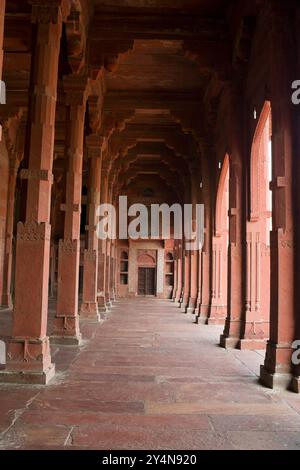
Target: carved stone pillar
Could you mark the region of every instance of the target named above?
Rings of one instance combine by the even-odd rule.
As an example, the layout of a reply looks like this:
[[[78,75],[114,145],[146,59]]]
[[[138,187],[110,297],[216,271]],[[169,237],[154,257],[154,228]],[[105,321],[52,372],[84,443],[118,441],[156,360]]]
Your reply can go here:
[[[200,274],[201,282],[201,301],[199,306],[198,317],[198,323],[206,324],[208,319],[210,306],[211,284],[210,279],[211,253],[210,232],[211,234],[210,225],[210,208],[208,191],[207,189],[203,191],[203,201],[205,206],[204,239],[204,244],[201,253],[201,276]]]
[[[184,265],[183,269],[184,273],[184,283],[183,296],[183,300],[181,306],[181,311],[186,314],[190,296],[190,283],[191,279],[190,277],[191,257],[191,252],[185,250],[184,255]]]
[[[181,307],[182,294],[183,288],[183,273],[182,252],[182,242],[178,242],[177,262],[177,284],[175,301],[179,308],[180,307]]]
[[[227,284],[224,280],[224,276],[227,280],[227,247],[225,246],[221,236],[214,236],[212,243],[212,288],[210,312],[208,320],[208,324],[219,324],[224,325],[227,313]]]
[[[1,297],[0,302],[1,305],[7,308],[12,308],[13,304],[12,303],[11,291],[12,273],[13,249],[13,236],[14,214],[15,193],[16,185],[16,181],[18,169],[20,164],[18,160],[14,158],[13,160],[10,160],[9,177],[8,187],[7,204],[6,236],[5,247],[4,261],[3,278],[3,285]]]
[[[300,107],[298,104],[294,109],[295,114],[294,131],[295,141],[298,149],[295,153],[296,158],[294,159],[295,163],[294,165],[295,183],[296,187],[300,188],[300,168],[298,164],[298,158],[300,146],[300,135],[299,131],[300,127]],[[296,190],[295,219],[295,230],[296,250],[296,266],[300,266],[300,192]],[[295,25],[296,23],[297,53],[298,60],[297,63],[297,77],[300,77],[300,9],[298,5]],[[292,385],[293,391],[300,393],[300,364],[295,364],[293,368],[293,376],[294,374]],[[296,329],[295,338],[300,340],[300,290],[297,288],[296,295],[296,304],[297,308],[296,319]],[[300,270],[296,268],[295,279],[295,284],[300,286]],[[295,351],[298,356],[299,359],[298,351]]]
[[[2,0],[0,4],[0,82],[2,79],[3,59],[3,48],[4,30],[4,24],[5,12],[6,0]],[[0,124],[0,142],[2,139],[2,127]]]
[[[78,304],[79,286],[80,242],[80,232],[82,185],[83,148],[85,116],[88,84],[86,77],[79,77],[74,75],[64,78],[64,86],[69,114],[68,119],[68,127],[66,147],[66,155],[68,166],[66,181],[66,199],[61,208],[65,213],[64,237],[59,244],[58,273],[58,285],[57,308],[52,337],[52,341],[76,345],[80,343],[81,337],[79,326]]]
[[[198,260],[199,262],[198,250],[192,250],[190,253],[190,296],[188,304],[187,313],[191,315],[193,320],[197,319],[194,315],[196,307],[198,292]],[[192,226],[194,233],[197,228],[196,225],[196,213],[197,215],[196,207],[198,203],[199,194],[198,193],[199,182],[198,173],[198,166],[193,163],[190,165],[191,179],[191,192],[192,214]]]
[[[64,11],[65,1],[42,1],[32,0],[33,8],[33,20],[36,24],[36,33],[31,82],[32,86],[32,97],[30,119],[29,168],[22,173],[28,180],[26,214],[26,222],[18,224],[16,255],[15,303],[13,319],[12,337],[8,342],[7,369],[1,373],[0,380],[10,382],[35,383],[45,384],[55,375],[55,368],[51,361],[49,342],[47,334],[48,292],[50,249],[50,214],[54,139],[58,65],[63,16],[68,11]]]
[[[194,250],[190,252],[190,257],[191,267],[190,271],[191,281],[191,286],[189,302],[187,310],[187,314],[188,313],[194,316],[195,311],[196,307],[198,292],[198,262],[199,260],[198,251]]]
[[[164,274],[165,254],[165,250],[163,249],[158,249],[157,252],[157,282],[156,291],[157,297],[163,297],[164,287]]]
[[[175,241],[174,248],[174,285],[172,293],[172,302],[175,302],[177,290],[177,286],[178,266],[178,243],[179,242]]]
[[[97,222],[98,222],[97,211],[100,204],[101,177],[102,159],[102,149],[103,139],[96,135],[88,136],[87,143],[90,161],[89,203],[89,208],[88,212],[89,224],[87,228],[88,232],[88,246],[84,254],[83,296],[80,314],[80,320],[85,319],[100,322],[100,313],[98,309],[97,295],[98,289],[98,251]]]
[[[98,291],[97,295],[98,309],[100,314],[103,315],[108,311],[108,307],[106,303],[105,295],[106,275],[106,248],[107,240],[98,240],[98,248],[99,252],[98,259]],[[108,168],[106,164],[102,165],[101,178],[101,186],[100,203],[104,205],[107,201],[108,179]]]
[[[292,27],[292,17],[289,4],[272,4],[268,17],[271,65],[272,124],[273,158],[272,184],[273,204],[273,229],[271,233],[271,279],[270,338],[268,342],[265,362],[261,369],[261,381],[267,386],[272,388],[289,386],[292,378],[292,344],[295,338],[295,307],[294,302],[295,296],[294,275],[294,233],[292,179],[293,169],[293,133],[292,118],[293,104],[289,97],[291,93],[291,84],[294,78],[295,59],[294,54],[295,45]]]
[[[220,338],[220,345],[225,348],[233,348],[237,347],[240,341],[245,320],[244,315],[244,291],[246,271],[243,260],[243,248],[245,239],[246,225],[245,202],[244,177],[242,169],[244,164],[243,151],[241,118],[239,112],[241,108],[240,104],[242,97],[237,93],[233,93],[232,98],[232,127],[233,125],[231,157],[229,168],[229,237],[228,260],[228,282],[227,315],[225,323],[224,331]]]

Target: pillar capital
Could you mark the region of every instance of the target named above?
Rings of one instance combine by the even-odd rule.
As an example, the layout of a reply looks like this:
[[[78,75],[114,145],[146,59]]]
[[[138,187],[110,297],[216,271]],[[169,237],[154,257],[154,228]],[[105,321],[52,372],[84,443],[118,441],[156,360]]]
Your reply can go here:
[[[78,75],[72,74],[74,75],[64,76],[63,81],[64,90],[66,94],[66,104],[70,106],[84,106],[88,98],[90,90],[90,82],[87,75]]]
[[[71,4],[70,0],[30,0],[32,7],[32,14],[31,19],[33,23],[51,24],[57,24],[60,20],[65,21],[69,15],[71,8]]]
[[[91,158],[101,158],[103,153],[103,150],[106,144],[106,142],[105,138],[97,134],[92,134],[86,138],[86,143],[88,150],[88,157]]]

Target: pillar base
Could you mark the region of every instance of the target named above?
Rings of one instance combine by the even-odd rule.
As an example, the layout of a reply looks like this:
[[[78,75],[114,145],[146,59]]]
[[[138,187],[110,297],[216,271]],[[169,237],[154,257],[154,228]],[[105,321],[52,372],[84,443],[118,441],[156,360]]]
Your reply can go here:
[[[293,377],[291,386],[291,390],[294,392],[299,394],[300,392],[300,377]]]
[[[236,349],[238,344],[239,344],[240,340],[239,338],[229,337],[228,337],[223,334],[220,337],[220,346],[226,349]]]
[[[25,384],[32,385],[45,385],[49,384],[52,379],[54,378],[55,374],[55,365],[51,364],[46,371],[39,372],[19,371],[21,372],[7,370],[1,371],[0,369],[0,383],[18,384],[25,385]]]
[[[186,311],[186,313],[190,315],[194,315],[195,313],[195,307],[188,307]]]
[[[209,305],[206,305],[202,304],[199,306],[198,323],[201,324],[207,324],[207,322],[209,314]]]
[[[226,320],[227,314],[227,306],[221,305],[212,305],[210,309],[209,318],[208,316],[207,324],[210,325],[224,325]]]
[[[52,344],[69,345],[78,346],[81,344],[82,338],[79,327],[79,320],[78,316],[70,315],[56,315],[54,320],[53,331],[50,340]]]
[[[262,339],[241,339],[237,345],[237,348],[241,350],[264,350],[266,349],[267,341],[268,340]]]
[[[3,294],[0,303],[0,307],[2,307],[6,309],[13,309],[13,303],[12,298],[10,294]]]
[[[194,324],[198,323],[198,318],[196,314],[195,316],[195,312],[189,312],[188,310],[187,315],[188,320],[192,323],[196,323]]]
[[[33,384],[47,385],[55,374],[55,365],[51,363],[50,346],[48,336],[42,339],[14,338],[9,340],[7,347],[7,362],[5,370],[0,372],[0,383],[6,383]]]
[[[224,318],[225,319],[218,318],[212,317],[214,318],[209,317],[207,320],[207,325],[217,325],[221,326],[224,325],[226,319]]]
[[[265,386],[271,389],[276,389],[283,390],[290,389],[293,384],[293,378],[291,374],[289,373],[281,373],[277,372],[273,373],[269,372],[265,367],[266,366],[261,366],[260,371],[260,382]]]
[[[65,346],[80,346],[82,343],[82,335],[80,334],[77,336],[73,336],[75,337],[69,336],[56,336],[54,335],[50,337],[50,340],[51,344]]]
[[[98,323],[101,321],[101,314],[100,314],[97,302],[85,302],[81,304],[80,315],[80,321],[86,321]]]

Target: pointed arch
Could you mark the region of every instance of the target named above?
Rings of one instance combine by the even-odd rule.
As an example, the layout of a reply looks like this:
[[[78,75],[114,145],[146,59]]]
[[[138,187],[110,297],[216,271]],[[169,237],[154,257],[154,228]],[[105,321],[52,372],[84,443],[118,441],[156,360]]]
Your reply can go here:
[[[250,221],[257,221],[260,215],[261,199],[261,159],[264,152],[262,150],[262,146],[266,137],[270,139],[272,132],[271,128],[272,124],[271,119],[271,105],[270,101],[265,101],[259,119],[254,135],[251,150],[250,173]]]
[[[223,229],[224,229],[223,224],[223,218],[222,216],[223,212],[222,210],[224,202],[224,192],[226,188],[226,184],[229,173],[229,169],[230,159],[228,154],[226,154],[224,159],[220,176],[219,181],[216,200],[215,225],[215,236],[221,236]]]

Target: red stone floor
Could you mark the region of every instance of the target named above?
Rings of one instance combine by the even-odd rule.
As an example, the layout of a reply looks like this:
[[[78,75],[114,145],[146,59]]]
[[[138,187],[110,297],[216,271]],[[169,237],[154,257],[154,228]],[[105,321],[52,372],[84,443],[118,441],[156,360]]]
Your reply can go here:
[[[192,324],[171,302],[151,299],[122,300],[115,306],[105,322],[100,325],[86,323],[82,326],[84,343],[80,349],[73,347],[53,347],[53,354],[58,373],[53,383],[47,387],[31,386],[0,386],[0,449],[100,449],[112,450],[123,449],[300,449],[300,396],[287,392],[275,392],[262,387],[257,382],[257,375],[263,359],[261,352],[227,351],[217,346],[220,331],[219,327]],[[0,312],[0,332],[8,334],[10,313]]]

